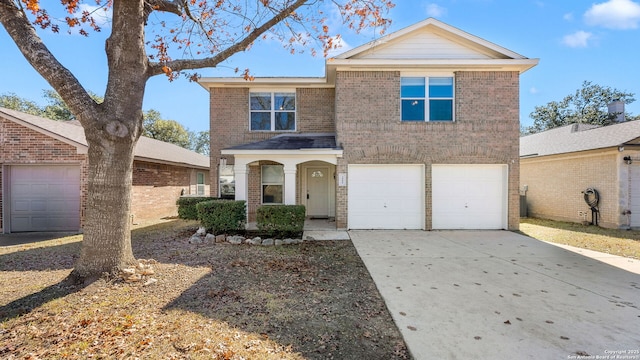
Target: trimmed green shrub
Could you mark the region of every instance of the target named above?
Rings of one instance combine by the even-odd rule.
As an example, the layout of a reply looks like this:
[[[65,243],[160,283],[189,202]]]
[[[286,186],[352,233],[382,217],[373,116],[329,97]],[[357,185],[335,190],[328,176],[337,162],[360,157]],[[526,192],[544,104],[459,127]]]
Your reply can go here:
[[[305,218],[305,205],[270,205],[257,208],[257,226],[259,230],[267,236],[287,238],[294,238],[302,236]]]
[[[224,234],[234,234],[241,233],[245,230],[246,216],[246,201],[222,200],[217,200],[213,200],[201,202],[196,205],[199,220],[202,226],[215,235]]]
[[[176,204],[178,205],[178,214],[179,218],[183,219],[192,220],[198,220],[198,215],[196,207],[197,204],[204,201],[209,201],[217,198],[211,197],[189,197],[181,197],[177,200]]]

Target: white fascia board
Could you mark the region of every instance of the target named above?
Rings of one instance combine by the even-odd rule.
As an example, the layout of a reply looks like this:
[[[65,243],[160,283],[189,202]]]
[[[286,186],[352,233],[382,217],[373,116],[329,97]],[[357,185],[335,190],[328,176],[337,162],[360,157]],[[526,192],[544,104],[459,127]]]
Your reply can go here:
[[[537,65],[539,61],[538,59],[399,59],[391,60],[369,59],[332,59],[328,66],[340,71],[359,70],[364,70],[368,71],[377,70],[407,70],[420,68],[425,70],[432,69],[455,71],[518,71],[522,73]]]
[[[210,78],[202,78],[198,80],[198,83],[207,90],[210,88],[235,87],[245,88],[250,87],[250,88],[267,87],[271,88],[278,87],[312,88],[325,87],[333,87],[333,85],[329,84],[326,77],[293,77],[289,78],[285,77],[263,78],[256,78],[250,81],[241,78],[208,77]]]
[[[341,157],[343,153],[343,150],[329,149],[308,149],[286,150],[244,150],[228,149],[224,149],[220,151],[222,155],[300,155],[304,156],[315,155],[336,155],[337,157]]]
[[[338,55],[332,59],[347,59],[369,50],[375,47],[389,43],[405,35],[423,28],[432,27],[438,29],[435,32],[446,36],[447,33],[476,45],[504,55],[505,56],[514,59],[525,59],[525,57],[517,53],[491,42],[466,32],[462,30],[432,18],[429,18],[420,22],[387,35],[375,40]]]

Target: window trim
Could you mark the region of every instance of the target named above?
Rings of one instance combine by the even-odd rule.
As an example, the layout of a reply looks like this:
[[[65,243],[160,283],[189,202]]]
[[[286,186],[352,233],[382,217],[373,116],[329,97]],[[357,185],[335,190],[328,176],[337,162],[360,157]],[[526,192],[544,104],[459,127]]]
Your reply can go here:
[[[419,123],[423,122],[426,123],[430,122],[439,123],[451,123],[456,122],[456,115],[455,110],[456,96],[455,87],[456,81],[455,74],[451,72],[434,73],[412,72],[402,72],[400,75],[400,99],[399,103],[400,121],[402,123]],[[425,82],[425,97],[423,98],[410,97],[404,98],[402,96],[402,78],[424,78]],[[452,78],[452,97],[429,97],[429,78]],[[430,120],[430,100],[451,100],[452,104],[452,110],[451,108],[452,120]],[[403,120],[403,100],[409,100],[419,100],[424,101],[424,120]]]
[[[204,172],[196,172],[196,194],[204,197],[206,188],[205,183],[206,183],[205,176]],[[200,182],[200,177],[202,178],[202,182]]]
[[[261,176],[260,185],[260,205],[280,205],[284,204],[285,188],[284,169],[284,165],[280,164],[271,164],[267,165],[260,165],[260,178]],[[282,190],[282,202],[272,202],[268,203],[264,202],[264,186],[272,185],[281,186]],[[265,183],[264,178],[264,168],[269,166],[277,166],[281,168],[282,172],[282,183],[271,182]]]
[[[253,88],[249,90],[248,108],[249,112],[248,120],[249,131],[254,132],[297,132],[298,119],[297,112],[298,106],[297,102],[298,98],[296,89],[286,88]],[[271,110],[251,110],[251,95],[257,93],[269,93],[271,96]],[[274,107],[275,103],[275,93],[293,94],[294,98],[294,110],[277,111]],[[256,130],[252,129],[252,125],[251,116],[253,112],[260,113],[270,113],[270,130]],[[290,130],[276,130],[276,114],[281,112],[294,114],[294,128]]]

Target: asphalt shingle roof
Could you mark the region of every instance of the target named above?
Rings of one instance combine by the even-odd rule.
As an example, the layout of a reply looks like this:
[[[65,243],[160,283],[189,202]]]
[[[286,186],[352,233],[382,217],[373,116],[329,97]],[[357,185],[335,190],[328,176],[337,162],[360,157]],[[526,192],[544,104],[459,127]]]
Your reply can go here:
[[[224,150],[288,150],[311,149],[337,149],[335,138],[335,134],[281,134],[267,140],[246,144],[234,146]]]
[[[520,138],[520,157],[531,157],[551,155],[583,151],[613,147],[630,144],[640,144],[640,121],[629,121],[623,123],[601,127],[596,127],[592,125],[580,124],[573,124],[545,131],[540,133],[524,136]]]
[[[134,157],[143,158],[149,161],[166,162],[204,168],[209,168],[210,164],[209,157],[181,147],[173,144],[164,142],[146,137],[141,136],[134,150]],[[85,136],[83,127],[76,122],[64,121],[57,121],[36,116],[0,107],[0,114],[9,119],[14,118],[29,124],[45,133],[59,137],[79,146],[88,147]]]

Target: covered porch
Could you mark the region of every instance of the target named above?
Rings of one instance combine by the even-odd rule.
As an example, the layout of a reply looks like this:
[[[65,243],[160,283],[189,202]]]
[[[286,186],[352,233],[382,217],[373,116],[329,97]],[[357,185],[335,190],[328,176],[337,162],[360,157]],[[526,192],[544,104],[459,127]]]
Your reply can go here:
[[[247,201],[248,217],[248,225],[255,222],[257,209],[262,206],[279,204],[292,205],[305,205],[307,219],[323,219],[330,220],[335,218],[336,200],[336,167],[338,159],[342,156],[342,150],[335,146],[335,136],[331,134],[290,134],[288,135],[279,135],[267,140],[224,149],[220,152],[233,166],[233,176],[235,184],[235,199]],[[336,223],[331,221],[334,229]]]

